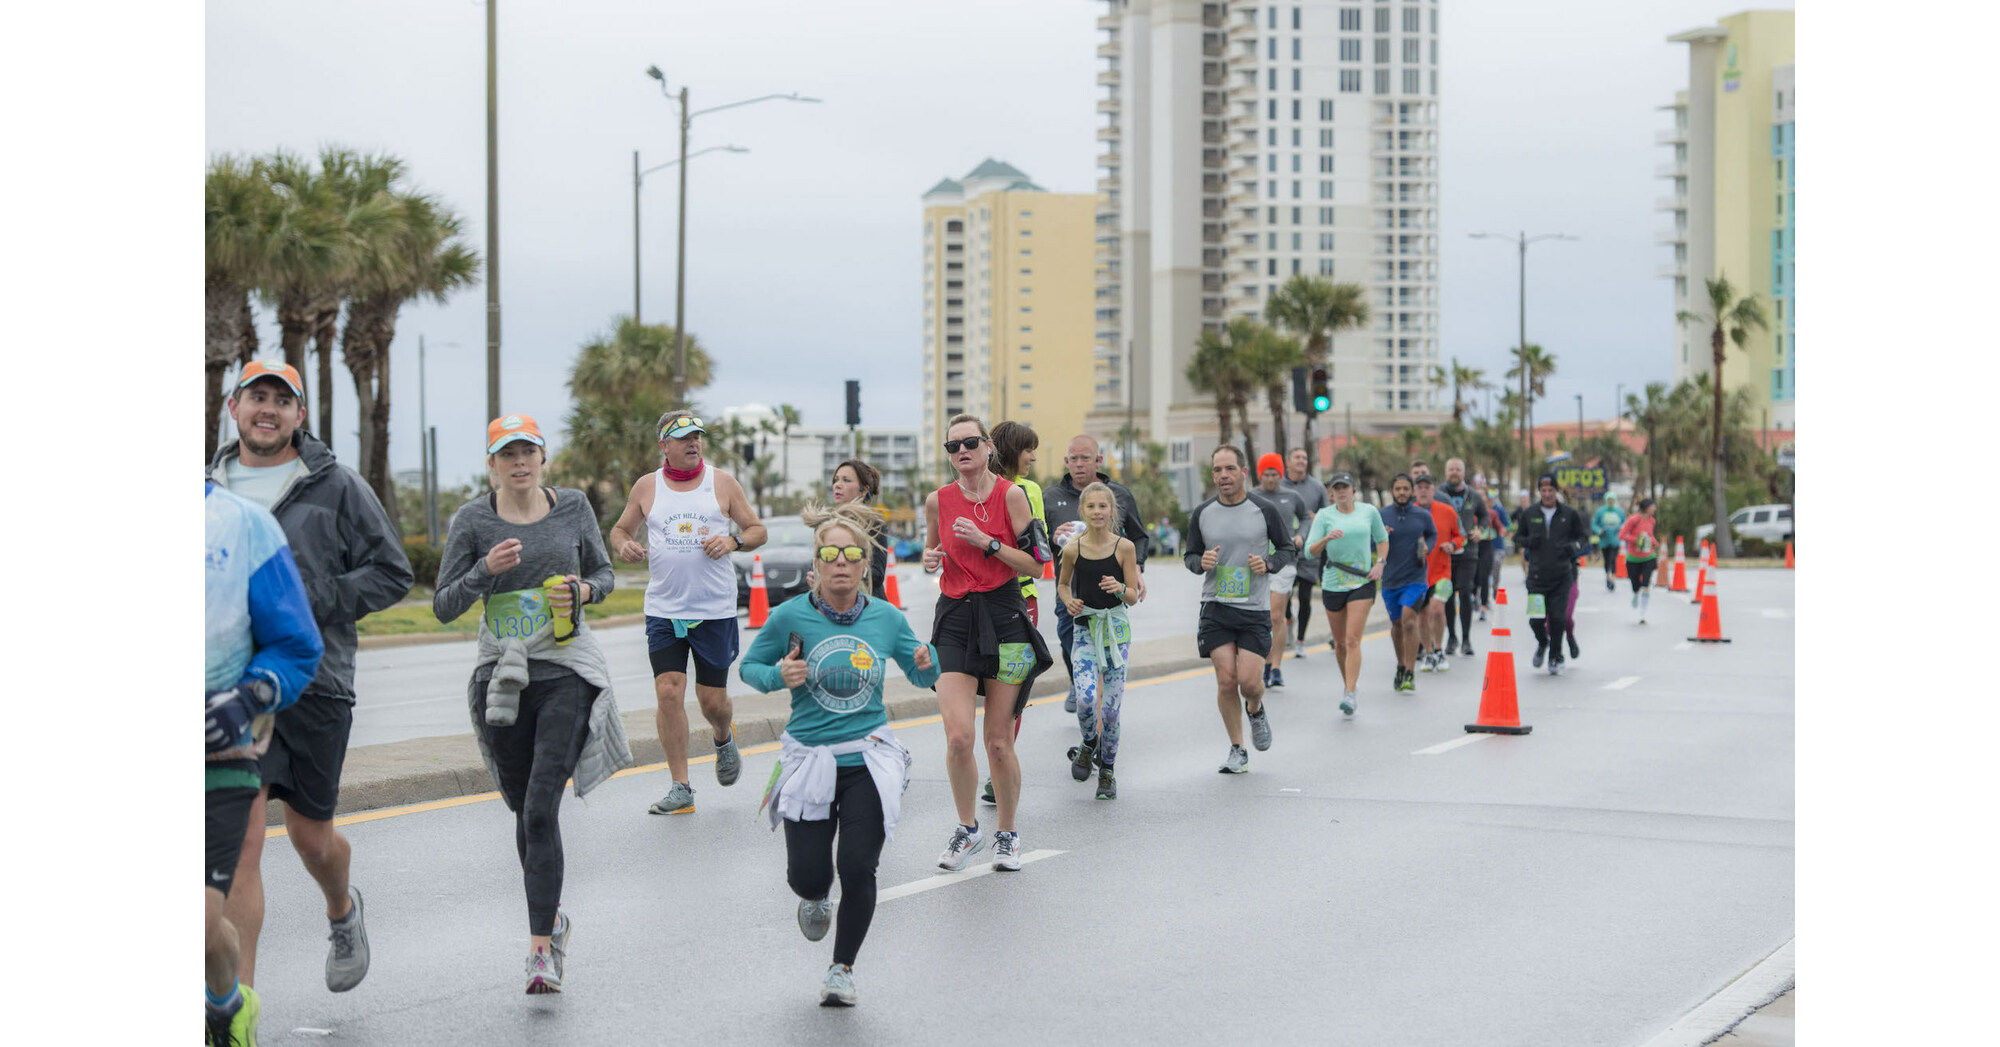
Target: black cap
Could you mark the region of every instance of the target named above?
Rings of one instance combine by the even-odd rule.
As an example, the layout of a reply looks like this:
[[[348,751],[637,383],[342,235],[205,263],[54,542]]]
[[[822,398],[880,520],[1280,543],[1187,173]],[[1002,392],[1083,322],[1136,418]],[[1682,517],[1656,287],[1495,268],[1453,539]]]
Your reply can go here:
[[[1338,486],[1343,484],[1352,487],[1356,486],[1352,475],[1347,472],[1343,471],[1333,474],[1328,483],[1328,487]]]
[[[1546,483],[1553,487],[1560,489],[1560,486],[1553,472],[1548,472],[1540,475],[1537,480],[1537,486],[1543,483]]]
[[[1430,484],[1435,486],[1436,482],[1433,477],[1428,471],[1415,476],[1413,480],[1413,485]]]

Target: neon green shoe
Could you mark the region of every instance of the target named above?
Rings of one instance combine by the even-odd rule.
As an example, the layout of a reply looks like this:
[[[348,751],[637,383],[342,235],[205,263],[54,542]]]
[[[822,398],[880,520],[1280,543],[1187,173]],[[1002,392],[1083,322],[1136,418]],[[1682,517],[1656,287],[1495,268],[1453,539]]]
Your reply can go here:
[[[256,1032],[261,1012],[260,1000],[254,989],[246,984],[240,987],[242,1003],[229,1021],[226,1028],[209,1027],[209,1042],[217,1047],[256,1047]]]

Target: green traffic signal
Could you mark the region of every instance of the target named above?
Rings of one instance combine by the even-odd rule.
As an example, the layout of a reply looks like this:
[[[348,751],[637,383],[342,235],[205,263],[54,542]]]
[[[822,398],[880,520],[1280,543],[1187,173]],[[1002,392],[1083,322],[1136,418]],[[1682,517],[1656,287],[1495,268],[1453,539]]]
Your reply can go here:
[[[1324,395],[1320,395],[1313,398],[1313,408],[1316,413],[1326,413],[1330,408],[1331,404],[1330,397]]]

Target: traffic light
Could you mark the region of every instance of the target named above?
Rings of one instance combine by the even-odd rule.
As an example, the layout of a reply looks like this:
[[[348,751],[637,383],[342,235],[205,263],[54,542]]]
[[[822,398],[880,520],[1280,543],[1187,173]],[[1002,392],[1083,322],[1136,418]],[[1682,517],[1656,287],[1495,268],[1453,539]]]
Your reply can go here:
[[[1293,406],[1295,411],[1305,414],[1313,413],[1309,391],[1309,369],[1302,365],[1291,368],[1293,396]]]
[[[858,426],[861,422],[860,409],[860,389],[858,380],[847,380],[845,384],[846,394],[846,425],[850,427]]]
[[[1328,369],[1324,367],[1315,367],[1311,369],[1310,380],[1311,412],[1315,414],[1328,412],[1332,405],[1329,387]]]

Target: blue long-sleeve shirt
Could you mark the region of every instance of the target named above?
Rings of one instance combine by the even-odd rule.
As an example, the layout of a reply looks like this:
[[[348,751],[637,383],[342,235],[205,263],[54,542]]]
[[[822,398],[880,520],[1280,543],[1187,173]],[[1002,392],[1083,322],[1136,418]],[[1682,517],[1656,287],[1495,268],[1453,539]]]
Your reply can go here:
[[[275,704],[262,712],[272,712],[295,703],[315,675],[324,649],[300,575],[283,532],[274,517],[262,507],[209,483],[205,484],[205,685],[208,692],[228,689],[253,678],[269,681],[276,694]]]
[[[786,689],[777,663],[785,656],[790,634],[798,633],[809,675],[802,687],[791,689],[792,708],[787,731],[807,746],[827,745],[864,737],[888,722],[882,693],[887,659],[894,658],[910,683],[929,688],[940,674],[935,660],[928,670],[917,670],[913,656],[920,645],[904,614],[885,601],[869,599],[859,620],[852,626],[835,625],[805,597],[789,600],[774,610],[741,661],[740,678],[763,693]],[[839,766],[861,766],[865,761],[861,753],[838,756]]]

